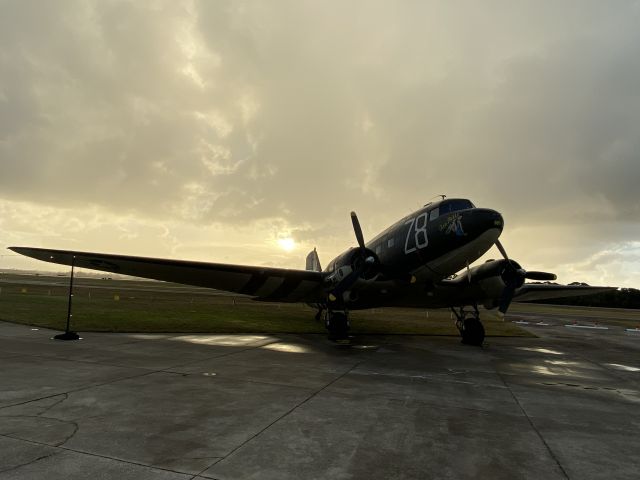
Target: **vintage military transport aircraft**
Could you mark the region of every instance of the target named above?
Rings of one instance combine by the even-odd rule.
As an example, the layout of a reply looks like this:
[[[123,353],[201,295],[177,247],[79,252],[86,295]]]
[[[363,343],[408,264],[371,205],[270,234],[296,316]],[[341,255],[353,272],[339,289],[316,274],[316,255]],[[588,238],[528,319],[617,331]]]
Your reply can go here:
[[[338,341],[348,338],[350,310],[384,307],[449,308],[454,312],[463,343],[481,346],[485,335],[477,305],[505,313],[513,299],[526,300],[583,295],[602,292],[613,287],[570,286],[545,283],[525,284],[525,279],[548,281],[557,279],[553,273],[527,271],[509,257],[498,239],[503,229],[503,218],[496,210],[477,208],[467,199],[446,198],[433,202],[403,218],[366,243],[356,214],[352,211],[351,218],[358,246],[349,249],[334,259],[322,270],[315,248],[306,258],[306,270],[223,264],[25,247],[9,247],[15,252],[48,262],[146,278],[211,288],[248,295],[259,301],[274,302],[303,302],[318,308],[317,320],[323,317],[331,338]],[[494,245],[498,247],[503,259],[490,261],[474,267],[468,267]]]

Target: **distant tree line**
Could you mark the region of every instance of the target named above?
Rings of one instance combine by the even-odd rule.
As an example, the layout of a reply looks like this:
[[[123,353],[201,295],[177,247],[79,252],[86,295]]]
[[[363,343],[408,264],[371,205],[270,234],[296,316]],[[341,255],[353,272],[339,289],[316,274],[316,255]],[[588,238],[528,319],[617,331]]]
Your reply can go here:
[[[526,303],[536,303],[560,305],[570,305],[596,307],[617,308],[640,309],[640,290],[632,288],[621,288],[619,289],[591,295],[575,297],[559,298],[540,300],[534,300]]]

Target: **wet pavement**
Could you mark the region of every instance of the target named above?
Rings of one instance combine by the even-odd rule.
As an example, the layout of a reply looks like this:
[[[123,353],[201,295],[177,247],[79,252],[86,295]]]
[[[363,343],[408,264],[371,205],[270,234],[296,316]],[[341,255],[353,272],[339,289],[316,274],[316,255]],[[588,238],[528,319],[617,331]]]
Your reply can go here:
[[[54,332],[0,321],[0,479],[79,479],[88,477],[127,479],[396,479],[453,478],[636,479],[640,470],[640,336],[616,326],[604,331],[566,328],[562,319],[529,316],[531,322],[545,321],[549,326],[525,326],[540,338],[488,338],[484,348],[462,346],[454,337],[370,336],[355,338],[352,347],[332,345],[323,335],[219,335],[83,333],[80,342],[51,341]]]

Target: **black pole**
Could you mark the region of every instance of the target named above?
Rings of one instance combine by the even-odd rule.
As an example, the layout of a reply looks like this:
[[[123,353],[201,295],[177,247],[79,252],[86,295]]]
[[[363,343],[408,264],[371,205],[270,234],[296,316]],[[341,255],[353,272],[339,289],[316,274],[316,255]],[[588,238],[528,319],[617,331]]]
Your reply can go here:
[[[80,339],[79,335],[76,332],[70,331],[70,319],[72,315],[73,282],[74,276],[75,259],[76,259],[75,255],[72,256],[71,271],[69,288],[68,301],[68,306],[66,326],[65,332],[62,334],[55,335],[53,339],[64,340],[76,340]]]

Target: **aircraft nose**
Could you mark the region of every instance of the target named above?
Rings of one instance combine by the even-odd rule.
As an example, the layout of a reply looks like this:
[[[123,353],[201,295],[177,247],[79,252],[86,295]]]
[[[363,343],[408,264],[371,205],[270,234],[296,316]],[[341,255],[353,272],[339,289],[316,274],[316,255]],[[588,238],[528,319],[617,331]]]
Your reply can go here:
[[[479,208],[472,210],[471,221],[474,230],[479,234],[483,233],[489,230],[496,229],[501,233],[503,229],[504,223],[502,215],[495,210],[482,208]]]

